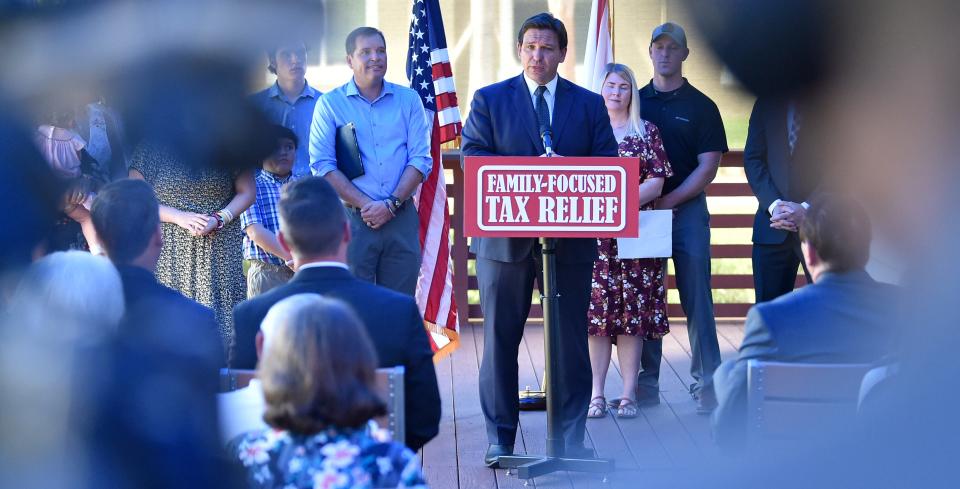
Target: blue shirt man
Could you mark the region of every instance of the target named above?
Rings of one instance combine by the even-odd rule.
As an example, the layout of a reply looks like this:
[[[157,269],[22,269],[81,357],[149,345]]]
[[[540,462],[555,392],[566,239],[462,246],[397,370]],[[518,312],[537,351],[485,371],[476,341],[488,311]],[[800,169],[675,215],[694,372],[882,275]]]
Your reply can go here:
[[[419,219],[410,198],[433,167],[430,152],[430,126],[420,98],[414,90],[384,81],[387,64],[385,38],[379,30],[361,26],[350,33],[346,41],[346,61],[355,74],[348,83],[324,95],[316,104],[309,141],[310,165],[313,174],[325,178],[333,186],[348,209],[353,237],[348,250],[348,264],[356,276],[409,295],[414,295],[420,266]],[[337,128],[351,122],[355,125],[364,174],[351,181],[337,167],[335,143]]]
[[[277,75],[277,80],[273,85],[264,90],[251,95],[251,100],[264,114],[269,122],[291,129],[300,141],[307,141],[316,103],[322,94],[310,86],[305,79],[306,65],[306,48],[303,42],[279,46],[268,51],[269,71]],[[299,144],[293,170],[294,175],[301,176],[310,174],[309,159],[309,152],[306,144]]]

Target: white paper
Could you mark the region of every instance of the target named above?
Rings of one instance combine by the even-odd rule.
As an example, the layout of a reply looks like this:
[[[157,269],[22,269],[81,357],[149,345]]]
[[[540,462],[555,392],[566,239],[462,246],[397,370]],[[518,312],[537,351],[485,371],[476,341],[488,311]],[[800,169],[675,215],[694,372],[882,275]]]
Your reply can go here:
[[[617,238],[618,258],[625,259],[670,257],[672,253],[673,210],[650,210],[640,212],[639,238]]]

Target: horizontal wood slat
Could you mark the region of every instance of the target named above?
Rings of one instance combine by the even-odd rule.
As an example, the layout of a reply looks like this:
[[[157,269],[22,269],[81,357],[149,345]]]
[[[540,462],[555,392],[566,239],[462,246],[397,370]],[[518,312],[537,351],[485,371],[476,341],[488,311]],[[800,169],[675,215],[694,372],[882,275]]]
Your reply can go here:
[[[752,244],[715,244],[711,246],[711,257],[715,259],[722,258],[752,258]],[[475,254],[471,252],[468,252],[468,259],[476,259]]]
[[[712,183],[707,188],[707,195],[710,197],[734,197],[753,196],[752,191],[747,183]]]

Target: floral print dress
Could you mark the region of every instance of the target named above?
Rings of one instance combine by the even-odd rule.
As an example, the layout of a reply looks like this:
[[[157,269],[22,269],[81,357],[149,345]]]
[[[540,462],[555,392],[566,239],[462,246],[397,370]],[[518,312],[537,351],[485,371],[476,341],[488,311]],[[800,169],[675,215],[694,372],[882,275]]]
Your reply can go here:
[[[291,489],[310,488],[324,489],[345,488],[426,488],[417,457],[412,451],[400,444],[381,441],[374,428],[369,425],[365,428],[348,430],[331,429],[312,435],[300,435],[288,431],[271,429],[252,432],[238,437],[227,447],[232,459],[239,462],[246,470],[249,488],[287,488]]]
[[[660,339],[669,332],[667,312],[665,278],[666,259],[658,258],[634,259],[618,259],[617,254],[617,244],[615,239],[598,239],[599,258],[594,262],[591,299],[588,315],[588,333],[593,336],[612,337],[619,335],[640,336],[646,339]],[[619,145],[619,156],[624,157],[639,157],[641,182],[648,178],[669,177],[673,175],[657,127],[644,120],[645,136],[635,134],[627,135]],[[653,210],[653,201],[642,206],[641,210]]]

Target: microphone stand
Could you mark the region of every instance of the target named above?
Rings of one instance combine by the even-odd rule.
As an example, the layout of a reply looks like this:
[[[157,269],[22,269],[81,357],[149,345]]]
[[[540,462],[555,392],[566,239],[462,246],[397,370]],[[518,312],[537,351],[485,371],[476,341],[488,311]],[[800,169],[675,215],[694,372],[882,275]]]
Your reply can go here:
[[[610,459],[584,459],[565,457],[560,399],[557,393],[562,389],[556,373],[560,363],[559,324],[559,303],[560,295],[556,288],[556,238],[541,237],[543,272],[543,292],[542,297],[545,351],[546,403],[547,433],[546,438],[546,455],[512,455],[499,457],[498,462],[500,467],[509,471],[516,467],[518,478],[527,479],[559,471],[572,471],[604,474],[603,481],[607,480],[606,475],[614,470],[614,461]],[[541,127],[541,133],[546,155],[553,155],[551,130]]]

